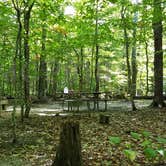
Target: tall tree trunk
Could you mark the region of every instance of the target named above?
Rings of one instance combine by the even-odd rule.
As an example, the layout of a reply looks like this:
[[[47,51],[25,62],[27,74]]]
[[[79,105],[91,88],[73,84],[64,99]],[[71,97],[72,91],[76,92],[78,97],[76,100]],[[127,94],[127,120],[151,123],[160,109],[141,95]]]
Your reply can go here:
[[[25,110],[25,117],[28,118],[29,116],[30,111],[31,107],[30,98],[30,86],[29,69],[29,57],[30,59],[29,50],[29,29],[30,15],[32,8],[34,4],[34,1],[29,5],[30,4],[25,2],[24,17],[24,59],[25,57],[24,66],[24,94]]]
[[[45,25],[43,25],[42,30],[42,49],[40,59],[39,74],[39,85],[38,94],[38,98],[41,99],[45,96],[46,96],[47,84],[47,70],[46,55],[45,50],[46,34],[46,30]]]
[[[132,56],[131,60],[132,64],[132,88],[133,98],[136,94],[136,89],[137,75],[137,69],[136,54],[136,26],[137,26],[136,24],[138,20],[137,12],[135,12],[134,15],[134,24],[133,35],[133,39],[132,52]]]
[[[77,69],[79,80],[79,91],[81,92],[83,89],[83,47],[81,47],[80,54],[77,55],[78,59],[77,62],[78,60],[78,65]]]
[[[162,15],[161,0],[154,0],[153,3],[154,7],[153,16],[153,24],[154,42],[154,97],[152,105],[155,106],[159,107],[163,107],[164,106],[163,91],[163,58],[162,41],[162,32],[163,28],[162,23]]]
[[[51,68],[50,66],[51,71],[50,69],[49,79],[48,90],[48,94],[52,96],[56,94],[54,94],[55,92],[53,87],[53,83],[54,75],[53,77],[54,73],[54,63],[51,63]]]
[[[96,51],[95,64],[95,81],[96,85],[95,88],[95,92],[99,92],[99,47],[100,46],[96,45]]]
[[[18,73],[19,77],[19,94],[18,98],[19,96],[19,101],[21,109],[21,120],[23,123],[24,117],[24,103],[23,96],[24,98],[23,83],[23,75],[22,71],[23,73],[22,68],[23,63],[22,46],[22,27],[21,16],[21,12],[19,9],[17,12],[18,28],[18,34],[17,39],[18,47],[18,51],[19,65],[19,69]]]
[[[90,64],[91,66],[90,61],[87,61],[85,64],[84,70],[85,74],[85,79],[84,77],[85,81],[84,86],[85,91],[91,91],[90,87],[89,86],[91,82],[91,69]]]
[[[149,88],[149,62],[148,49],[148,44],[149,43],[145,42],[145,47],[146,61],[146,96],[148,96]]]
[[[23,123],[23,104],[22,100],[23,96],[22,79],[22,31],[21,14],[21,7],[17,5],[19,4],[13,0],[12,1],[12,3],[16,12],[18,25],[18,29],[16,43],[15,56],[13,62],[14,60],[14,74],[13,72],[14,78],[13,76],[14,80],[14,104],[12,114],[12,128],[13,136],[12,140],[14,144],[15,143],[17,139],[16,136],[16,122],[15,118],[17,102],[17,98],[19,98],[21,107],[21,120]],[[17,64],[19,64],[18,71],[19,82],[17,82]],[[17,63],[17,60],[19,60],[19,63]]]
[[[36,55],[36,61],[35,65],[36,75],[36,85],[35,89],[36,91],[35,95],[38,96],[39,84],[39,58],[38,60],[39,55]]]
[[[66,65],[65,70],[66,68],[66,81],[65,81],[67,85],[68,89],[71,89],[72,85],[71,80],[71,67],[70,69],[71,64],[71,60],[69,59],[67,59],[67,63],[64,65]]]
[[[127,30],[126,26],[127,27],[125,19],[125,15],[126,9],[125,10],[124,6],[122,6],[121,15],[122,20],[123,24],[124,36],[125,46],[125,50],[126,60],[127,68],[128,84],[128,92],[130,95],[130,99],[132,107],[132,110],[135,111],[136,109],[136,107],[134,101],[132,87],[131,68],[130,64],[129,51],[129,42]]]
[[[57,90],[57,78],[59,67],[58,62],[57,64],[56,59],[53,66],[53,72],[52,76],[53,84],[52,89],[53,87],[52,92],[53,90],[53,94],[55,97]]]
[[[17,86],[17,77],[16,79],[17,75],[17,70],[16,72],[17,68],[16,70],[17,61],[16,58],[17,60],[17,44],[16,47],[16,54],[14,58],[14,62],[13,60],[14,64],[14,69],[13,74],[14,82],[13,80],[14,86],[14,102],[12,114],[12,143],[16,143],[17,139],[16,132],[16,120],[15,116],[16,118],[16,113],[17,99],[16,99],[18,94],[17,93],[17,89],[18,91]]]
[[[98,37],[98,12],[99,8],[98,10],[99,6],[99,0],[96,0],[96,13],[95,28],[95,49],[96,47],[95,54],[95,92],[99,92],[99,52]]]
[[[94,82],[94,44],[92,47],[92,52],[90,64],[90,88],[89,86],[90,91],[95,91],[93,90],[94,84],[93,86]]]

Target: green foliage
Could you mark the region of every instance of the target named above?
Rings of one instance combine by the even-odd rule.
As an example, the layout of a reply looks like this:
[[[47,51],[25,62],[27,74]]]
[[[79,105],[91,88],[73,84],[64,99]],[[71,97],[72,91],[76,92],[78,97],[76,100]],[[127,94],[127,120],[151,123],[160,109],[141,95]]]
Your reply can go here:
[[[149,147],[145,149],[144,148],[144,152],[145,156],[149,159],[152,159],[156,157],[157,153],[158,152],[154,149]]]
[[[132,132],[130,133],[133,138],[137,140],[139,140],[141,137],[141,135],[135,132]]]
[[[112,3],[116,3],[118,1],[116,0],[108,0]]]
[[[116,145],[120,144],[121,142],[121,141],[120,137],[109,137],[109,140],[111,144]]]
[[[151,27],[152,19],[152,7],[151,1],[143,1],[141,5],[132,5],[130,0],[113,0],[99,1],[98,12],[96,16],[96,1],[92,0],[72,1],[74,2],[61,0],[56,1],[48,0],[36,0],[34,6],[30,23],[30,59],[30,77],[32,78],[30,82],[31,85],[37,80],[39,74],[37,71],[38,67],[35,63],[33,58],[37,55],[41,55],[42,39],[42,25],[46,28],[47,33],[45,43],[45,52],[48,69],[47,73],[48,77],[48,88],[53,76],[51,69],[52,63],[57,61],[60,67],[56,77],[57,85],[57,91],[61,91],[65,83],[66,84],[70,84],[72,78],[75,77],[74,84],[72,84],[71,88],[78,91],[78,85],[77,58],[78,56],[74,50],[78,52],[82,46],[85,50],[84,54],[83,71],[83,80],[85,85],[83,89],[85,91],[92,89],[95,84],[94,73],[94,57],[95,53],[94,49],[95,39],[95,21],[98,17],[98,37],[97,41],[99,45],[100,65],[99,64],[100,88],[101,91],[117,91],[114,93],[126,93],[127,89],[127,77],[124,44],[124,35],[123,30],[124,26],[120,17],[122,8],[124,6],[125,14],[125,25],[129,34],[129,48],[131,51],[133,39],[132,34],[133,27],[137,28],[136,40],[137,42],[138,52],[141,56],[137,56],[138,71],[137,84],[138,89],[141,89],[141,94],[145,94],[146,82],[145,84],[146,70],[145,66],[146,62],[145,51],[145,43],[152,43],[153,38],[152,37]],[[16,12],[13,8],[11,1],[0,1],[0,58],[2,69],[0,72],[0,83],[4,84],[5,88],[10,90],[10,83],[6,79],[12,77],[9,73],[12,69],[15,50],[15,43],[17,36],[17,31],[18,25],[17,23]],[[64,10],[67,5],[72,5],[76,11],[72,17],[64,15]],[[133,22],[133,15],[137,10],[139,17],[137,24]],[[149,62],[152,62],[152,49],[150,45],[148,49],[149,58]],[[149,63],[149,76],[153,76],[152,65],[153,63]],[[86,62],[90,62],[89,75],[86,74],[87,70],[85,66]],[[65,65],[70,59],[73,63],[68,66],[67,70]],[[23,2],[22,0],[18,2],[19,7]],[[30,91],[32,91],[32,88],[37,89],[37,87],[31,86]],[[156,9],[156,19],[159,16]],[[149,85],[154,81],[149,79]],[[70,73],[67,77],[66,70]],[[132,137],[137,140],[139,138],[134,136]],[[1,74],[5,71],[5,77]],[[23,24],[23,13],[21,19]],[[153,89],[149,86],[150,92]],[[34,0],[29,0],[29,4]],[[90,77],[87,80],[86,77]]]
[[[164,138],[158,137],[157,139],[158,143],[165,144],[166,144],[166,139]]]
[[[157,151],[165,160],[166,158],[166,150],[162,149],[158,149]]]
[[[21,166],[25,164],[25,161],[22,160],[19,155],[16,154],[12,156],[7,156],[5,157],[0,160],[0,165],[3,166]],[[26,163],[27,165],[29,164],[27,163]]]
[[[165,138],[157,137],[159,138],[154,138],[151,133],[147,131],[144,131],[140,133],[134,132],[130,132],[131,137],[135,140],[133,144],[133,142],[131,139],[131,141],[129,140],[125,141],[124,146],[123,154],[132,162],[136,159],[137,155],[142,152],[147,160],[153,160],[157,158],[158,157],[165,159],[166,157],[166,151],[163,147],[162,145],[166,143],[166,139]],[[109,137],[109,140],[110,144],[115,145],[119,145],[121,142],[121,138],[119,137]],[[137,144],[138,140],[140,142]],[[141,148],[141,152],[140,150]]]
[[[146,139],[147,140],[144,140],[141,144],[141,146],[146,147],[147,147],[153,143],[151,141]]]
[[[129,142],[125,142],[125,147],[130,149],[132,146],[133,145]]]
[[[147,137],[151,136],[151,133],[147,131],[144,131],[142,132],[143,136],[147,138]]]
[[[131,161],[134,161],[136,159],[137,153],[137,152],[130,149],[125,150],[123,151],[125,156]]]

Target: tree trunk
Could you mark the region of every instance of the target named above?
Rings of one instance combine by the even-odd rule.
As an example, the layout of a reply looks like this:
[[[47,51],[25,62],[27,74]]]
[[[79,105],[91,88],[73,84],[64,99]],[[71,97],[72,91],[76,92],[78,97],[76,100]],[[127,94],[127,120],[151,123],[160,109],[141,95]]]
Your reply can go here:
[[[132,59],[131,57],[132,65],[132,90],[133,98],[136,94],[136,89],[137,85],[136,87],[137,79],[137,69],[136,54],[137,54],[136,51],[136,26],[137,26],[136,24],[138,20],[137,15],[138,15],[136,11],[134,14],[134,24],[133,35],[133,39],[132,54]]]
[[[59,146],[57,150],[55,161],[53,162],[52,166],[80,166],[82,165],[81,150],[81,144],[80,137],[79,124],[78,122],[70,121],[66,121],[62,123],[61,127],[60,138],[60,142]]]
[[[149,88],[149,62],[148,49],[148,44],[149,43],[145,42],[145,47],[146,61],[146,96],[148,96]]]
[[[16,121],[15,117],[16,111],[17,102],[17,98],[19,98],[21,107],[21,120],[23,123],[23,109],[22,105],[23,105],[22,99],[23,97],[22,80],[22,31],[21,14],[21,10],[17,2],[16,4],[14,0],[12,0],[12,4],[14,5],[14,8],[16,11],[18,25],[18,29],[16,42],[15,55],[13,62],[14,62],[14,68],[13,75],[14,81],[13,79],[14,89],[14,104],[12,114],[12,137],[13,135],[12,142],[15,143],[16,143],[17,140],[16,135]],[[19,57],[19,68],[18,72],[19,82],[17,80],[17,61]]]
[[[134,101],[133,92],[132,88],[133,89],[132,85],[131,70],[130,62],[129,53],[129,42],[128,35],[126,27],[127,27],[125,20],[125,16],[126,8],[125,10],[124,6],[122,6],[121,15],[121,16],[123,23],[124,33],[125,49],[126,60],[127,68],[128,84],[128,93],[130,94],[130,98],[132,109],[133,112],[134,110],[135,112],[136,108]]]
[[[47,71],[46,56],[45,50],[46,34],[46,30],[43,24],[42,31],[42,49],[40,59],[39,74],[39,82],[38,97],[41,101],[42,99],[42,98],[46,96],[47,84]]]
[[[18,28],[17,42],[18,48],[17,53],[19,60],[19,69],[18,73],[19,77],[19,86],[18,84],[19,88],[18,87],[19,91],[19,95],[18,93],[19,102],[21,109],[21,122],[25,121],[24,120],[24,99],[23,101],[24,96],[23,83],[23,72],[22,68],[23,64],[22,46],[22,28],[21,15],[21,11],[19,10],[17,10],[17,14]]]
[[[164,106],[163,91],[163,58],[162,41],[162,32],[163,28],[162,23],[162,15],[161,0],[154,0],[154,4],[153,19],[153,24],[154,42],[154,97],[152,105],[155,106],[159,107],[163,107]]]
[[[59,67],[58,63],[56,61],[54,62],[53,71],[53,75],[52,73],[53,79],[52,77],[53,81],[53,87],[52,88],[54,89],[52,89],[54,97],[56,95],[57,89],[57,78]]]
[[[36,61],[35,65],[36,75],[36,85],[35,89],[36,91],[35,95],[38,96],[39,84],[39,61],[38,56],[40,55],[36,55]]]
[[[98,63],[99,59],[99,47],[100,46],[96,45],[96,51],[95,64],[95,81],[96,85],[95,88],[95,92],[99,92],[99,61]]]
[[[95,45],[96,49],[95,52],[96,50],[95,55],[95,85],[96,83],[95,88],[95,92],[99,92],[99,52],[98,37],[98,11],[99,5],[98,7],[99,0],[96,0],[96,18],[95,22],[96,20],[95,29]]]
[[[29,116],[30,111],[31,107],[30,98],[30,86],[29,69],[29,57],[30,59],[29,50],[29,26],[30,16],[31,10],[34,4],[34,0],[30,5],[25,2],[24,17],[24,59],[25,57],[24,66],[24,98],[25,102],[24,100],[25,106],[25,117],[28,118]]]
[[[42,19],[42,37],[41,41],[42,45],[41,52],[40,60],[39,73],[39,82],[38,97],[40,100],[44,99],[45,95],[46,97],[47,85],[47,70],[46,55],[46,32],[47,34],[45,22],[46,20],[46,11],[45,6],[43,6],[42,15],[43,16]]]
[[[79,84],[79,91],[81,92],[83,89],[83,49],[81,46],[81,51],[79,52],[81,52],[79,56],[78,54],[78,70]]]

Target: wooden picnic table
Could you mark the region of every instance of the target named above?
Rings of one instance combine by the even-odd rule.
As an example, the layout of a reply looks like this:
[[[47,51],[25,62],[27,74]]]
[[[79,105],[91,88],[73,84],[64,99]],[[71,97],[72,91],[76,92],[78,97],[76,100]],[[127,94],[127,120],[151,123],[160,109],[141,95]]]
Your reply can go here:
[[[57,91],[55,100],[57,101],[61,101],[62,103],[63,111],[64,109],[64,105],[67,104],[67,108],[68,112],[70,110],[72,111],[75,106],[79,112],[81,102],[82,103],[86,103],[89,110],[100,110],[99,106],[99,102],[104,102],[105,107],[104,109],[106,112],[107,108],[107,102],[111,100],[109,99],[108,95],[112,93],[110,92],[83,92],[73,91],[69,91],[69,93],[58,92]],[[92,109],[90,105],[91,101],[93,103],[93,107]],[[102,97],[99,95],[103,95]]]
[[[106,99],[65,99],[63,102],[63,109],[64,111],[64,106],[66,102],[67,104],[67,110],[69,111],[71,110],[72,111],[74,106],[75,107],[76,107],[79,112],[81,103],[86,102],[87,106],[88,109],[91,110],[95,110],[99,111],[100,110],[99,105],[100,100],[102,102],[104,102],[104,110],[107,111],[107,102],[110,100]],[[91,102],[93,103],[93,107],[91,108],[90,104]]]

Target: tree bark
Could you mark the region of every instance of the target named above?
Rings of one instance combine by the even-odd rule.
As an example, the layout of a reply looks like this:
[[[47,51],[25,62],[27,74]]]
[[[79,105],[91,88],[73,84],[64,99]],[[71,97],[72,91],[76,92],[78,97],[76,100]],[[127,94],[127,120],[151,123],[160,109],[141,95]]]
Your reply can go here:
[[[30,98],[30,86],[29,69],[29,61],[30,57],[29,52],[29,29],[30,15],[32,8],[34,4],[34,0],[30,5],[26,3],[23,5],[25,5],[24,14],[24,59],[25,57],[24,66],[24,94],[25,110],[25,117],[28,118],[29,116],[30,111],[31,107]]]
[[[79,91],[81,92],[83,89],[83,47],[81,47],[80,54],[77,55],[78,59],[78,65],[77,69],[79,80]]]
[[[59,64],[55,61],[57,60],[55,60],[53,68],[53,75],[52,73],[53,79],[52,77],[53,81],[53,88],[52,86],[53,90],[52,88],[53,94],[54,95],[56,95],[57,89],[57,77],[59,68]]]
[[[125,15],[126,9],[125,10],[124,6],[122,6],[121,15],[122,20],[123,24],[124,36],[125,46],[125,50],[126,60],[127,68],[128,84],[128,93],[130,94],[130,98],[132,109],[133,112],[134,110],[135,112],[136,108],[134,101],[133,92],[132,88],[133,89],[132,85],[131,70],[130,62],[129,53],[129,42],[127,30],[126,26],[127,27],[125,19]]]
[[[154,0],[153,2],[154,6],[153,17],[153,24],[154,42],[154,97],[152,105],[155,106],[159,107],[163,107],[164,106],[163,89],[163,58],[162,41],[162,33],[163,29],[162,20],[162,15],[161,0]]]
[[[60,138],[60,142],[59,146],[57,150],[55,161],[53,162],[52,166],[80,166],[82,165],[81,148],[80,133],[79,128],[79,124],[78,122],[70,121],[66,121],[62,123],[61,127]]]
[[[45,44],[46,32],[43,27],[42,34],[42,51],[40,59],[39,74],[39,83],[38,94],[38,98],[41,99],[46,96],[47,84],[47,66],[46,62],[45,49]]]
[[[96,18],[95,22],[96,20],[95,29],[95,48],[96,46],[95,55],[95,92],[99,92],[99,52],[98,37],[98,9],[99,11],[98,7],[99,9],[99,3],[98,5],[99,1],[100,0],[96,0]]]
[[[109,116],[107,115],[100,114],[99,117],[99,123],[104,124],[109,124]]]
[[[133,98],[136,94],[136,88],[137,86],[136,87],[137,83],[136,85],[137,81],[137,68],[136,53],[137,55],[136,48],[136,29],[137,31],[136,26],[137,26],[136,24],[138,20],[137,12],[135,12],[134,15],[134,23],[133,34],[133,38],[132,53],[132,59],[131,57],[132,65],[132,88]]]
[[[148,49],[148,44],[149,43],[145,42],[145,47],[146,61],[146,96],[148,96],[149,88],[149,62]]]
[[[42,22],[43,20],[42,31],[42,46],[40,59],[39,74],[39,86],[38,93],[38,97],[41,101],[46,95],[47,87],[47,70],[46,55],[46,29],[45,25],[46,15],[45,7],[44,6],[42,13],[43,11],[43,18]]]

